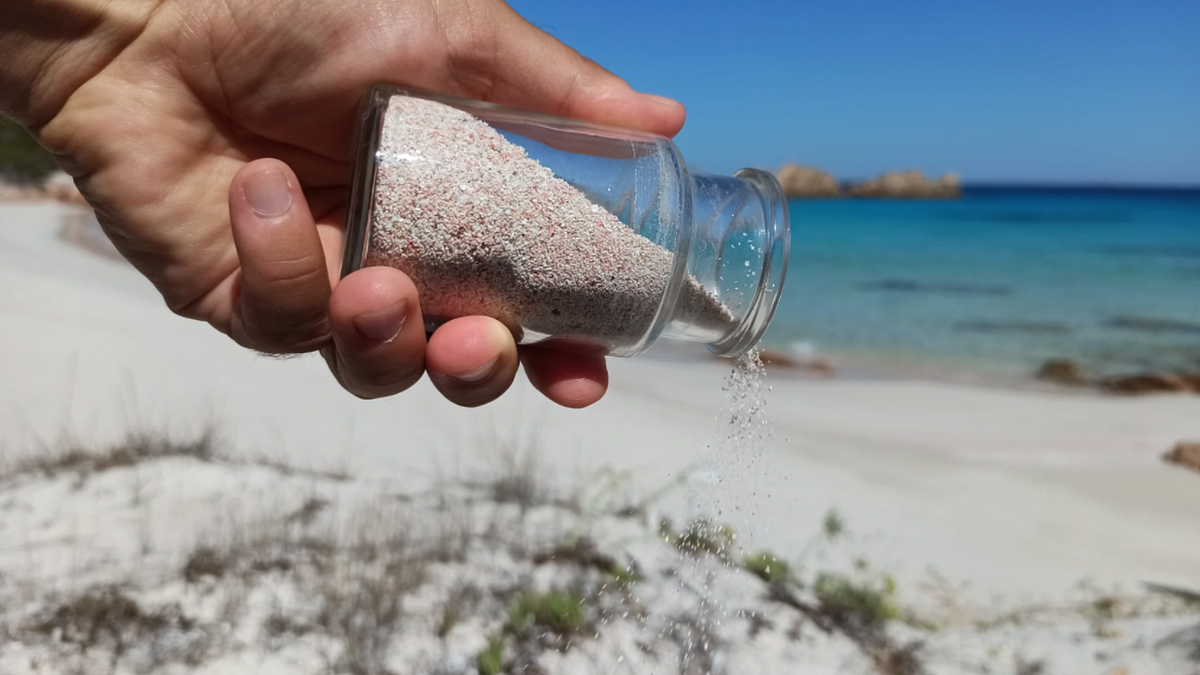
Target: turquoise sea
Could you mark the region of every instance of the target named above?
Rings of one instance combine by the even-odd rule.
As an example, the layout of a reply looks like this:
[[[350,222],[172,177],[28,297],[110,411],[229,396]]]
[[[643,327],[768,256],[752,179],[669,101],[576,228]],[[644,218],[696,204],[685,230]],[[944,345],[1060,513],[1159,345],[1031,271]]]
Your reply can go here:
[[[1200,189],[1071,189],[974,187],[956,201],[792,201],[792,256],[783,299],[765,341],[771,346],[905,365],[964,368],[984,373],[1025,374],[1050,357],[1075,359],[1097,375],[1148,369],[1200,369]]]

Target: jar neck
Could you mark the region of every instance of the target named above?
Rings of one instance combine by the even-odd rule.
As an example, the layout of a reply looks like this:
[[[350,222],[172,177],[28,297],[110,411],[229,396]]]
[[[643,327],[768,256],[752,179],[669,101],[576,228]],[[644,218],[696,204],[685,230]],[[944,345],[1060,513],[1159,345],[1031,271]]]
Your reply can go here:
[[[679,248],[687,251],[687,272],[711,297],[680,295],[662,334],[667,337],[703,342],[714,354],[731,357],[740,356],[756,344],[765,331],[777,306],[785,278],[790,242],[788,206],[782,188],[772,174],[754,169],[743,169],[730,176],[695,174],[690,175],[691,226],[681,235],[690,237],[689,246]],[[713,312],[711,301],[719,302],[725,312]]]

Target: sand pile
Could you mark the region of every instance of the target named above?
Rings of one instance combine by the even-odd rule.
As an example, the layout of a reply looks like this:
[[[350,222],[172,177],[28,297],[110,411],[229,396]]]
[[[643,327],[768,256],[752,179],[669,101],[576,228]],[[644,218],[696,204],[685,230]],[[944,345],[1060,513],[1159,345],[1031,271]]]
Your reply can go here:
[[[640,235],[533,158],[486,123],[465,112],[437,102],[399,96],[389,103],[379,151],[375,199],[368,265],[390,265],[410,273],[418,287],[426,315],[441,318],[482,314],[497,318],[513,329],[550,335],[587,338],[610,347],[637,344],[651,327],[674,270],[673,253]],[[675,314],[706,325],[729,326],[734,317],[691,276],[685,279]]]

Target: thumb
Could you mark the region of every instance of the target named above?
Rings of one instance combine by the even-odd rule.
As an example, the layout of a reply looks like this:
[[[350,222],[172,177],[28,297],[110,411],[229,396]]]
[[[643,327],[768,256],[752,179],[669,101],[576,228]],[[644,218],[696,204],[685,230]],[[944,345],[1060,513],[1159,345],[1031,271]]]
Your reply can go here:
[[[330,334],[328,315],[331,286],[319,234],[296,176],[287,165],[271,158],[252,162],[242,169],[233,180],[230,192],[230,216],[232,232],[240,263],[241,275],[231,325],[231,335],[242,345],[268,353],[301,353],[315,350],[327,342]]]
[[[496,3],[495,15],[481,19],[468,9],[464,20],[447,22],[453,81],[462,82],[472,97],[540,112],[674,137],[682,127],[686,114],[683,104],[659,96],[635,92],[626,82],[528,22],[504,3]]]

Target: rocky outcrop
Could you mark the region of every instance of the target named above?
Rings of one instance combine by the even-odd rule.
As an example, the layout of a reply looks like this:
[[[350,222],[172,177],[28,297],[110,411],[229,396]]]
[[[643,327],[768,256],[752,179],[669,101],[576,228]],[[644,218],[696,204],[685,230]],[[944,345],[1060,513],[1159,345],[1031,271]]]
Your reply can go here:
[[[1164,461],[1176,465],[1200,472],[1200,442],[1196,441],[1182,441],[1176,444],[1174,448],[1163,456]]]
[[[1130,395],[1136,395],[1162,393],[1200,393],[1200,373],[1138,373],[1127,375],[1119,375],[1107,378],[1100,383],[1101,388],[1111,393]]]
[[[1041,380],[1067,386],[1079,386],[1087,384],[1087,379],[1081,367],[1078,363],[1065,359],[1051,359],[1042,364],[1035,376]]]
[[[834,373],[834,368],[829,362],[819,358],[806,358],[780,351],[764,349],[759,352],[759,357],[764,366],[798,371],[806,371],[821,377],[831,377]]]
[[[922,172],[914,170],[899,172],[886,172],[879,177],[865,182],[852,185],[847,189],[847,194],[854,197],[903,199],[946,199],[961,197],[961,186],[957,174],[948,173],[936,179],[927,179]]]
[[[1045,361],[1036,371],[1035,376],[1039,380],[1067,386],[1089,386],[1111,394],[1131,396],[1161,394],[1200,394],[1200,371],[1154,371],[1119,374],[1096,378],[1089,378],[1080,363],[1067,359],[1056,358]]]
[[[832,175],[815,168],[790,163],[783,166],[776,175],[788,198],[816,198],[835,197],[840,195],[840,189],[837,181]]]

